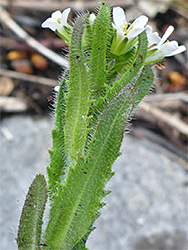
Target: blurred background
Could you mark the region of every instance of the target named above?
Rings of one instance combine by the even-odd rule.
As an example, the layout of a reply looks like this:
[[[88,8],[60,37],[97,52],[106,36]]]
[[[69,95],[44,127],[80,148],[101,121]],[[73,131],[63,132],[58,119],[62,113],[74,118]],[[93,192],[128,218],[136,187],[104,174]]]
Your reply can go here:
[[[90,238],[88,245],[91,250],[130,250],[148,250],[152,249],[187,250],[188,246],[187,236],[188,230],[187,218],[188,210],[188,196],[187,192],[188,182],[187,149],[188,121],[187,114],[188,94],[187,90],[188,82],[188,50],[183,53],[173,57],[165,59],[162,63],[153,66],[156,75],[155,86],[136,111],[132,120],[131,135],[127,136],[122,146],[122,156],[116,162],[114,168],[117,173],[110,182],[109,187],[113,192],[106,198],[109,205],[103,209],[101,218],[97,222],[97,228]],[[41,23],[49,17],[53,11],[62,10],[71,6],[70,23],[78,13],[87,9],[91,12],[96,11],[99,1],[38,0],[1,0],[0,22],[1,34],[0,44],[1,48],[0,61],[0,108],[1,118],[0,127],[1,157],[0,161],[1,165],[1,250],[16,249],[14,239],[16,235],[17,226],[26,191],[33,177],[39,170],[44,172],[49,160],[47,151],[51,144],[50,133],[53,123],[51,116],[53,112],[53,90],[67,65],[68,60],[66,44],[50,30],[41,28]],[[169,25],[173,25],[175,30],[169,39],[184,45],[188,48],[188,8],[186,0],[113,0],[107,0],[111,7],[120,6],[126,11],[127,20],[131,20],[143,14],[149,17],[149,24],[162,36]]]

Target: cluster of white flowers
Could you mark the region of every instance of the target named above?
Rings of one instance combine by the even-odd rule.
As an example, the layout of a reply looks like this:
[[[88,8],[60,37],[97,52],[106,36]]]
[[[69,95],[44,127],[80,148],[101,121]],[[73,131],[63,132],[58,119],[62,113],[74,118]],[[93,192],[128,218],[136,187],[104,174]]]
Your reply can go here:
[[[162,38],[159,37],[157,32],[152,32],[152,28],[148,25],[147,25],[145,30],[147,35],[148,43],[148,55],[145,62],[148,63],[156,62],[157,61],[162,60],[166,57],[174,56],[175,55],[184,52],[186,49],[187,48],[183,45],[179,46],[177,42],[178,41],[167,41],[168,37],[171,35],[174,30],[174,28],[173,26],[169,26],[166,31],[162,37]]]
[[[157,32],[152,32],[151,26],[146,25],[148,21],[148,17],[142,15],[136,19],[132,22],[128,22],[123,9],[119,7],[113,7],[113,21],[112,25],[116,31],[112,42],[111,49],[111,53],[117,56],[121,55],[127,52],[134,46],[137,44],[137,36],[145,30],[147,35],[148,43],[148,55],[145,62],[148,63],[152,63],[163,60],[166,57],[172,56],[181,53],[187,49],[182,44],[180,47],[176,41],[167,41],[168,38],[174,30],[173,26],[169,26],[164,34],[161,39]],[[59,10],[53,13],[46,21],[42,23],[42,28],[49,28],[54,31],[56,31],[66,42],[70,40],[69,39],[72,28],[67,22],[68,16],[70,12],[70,7],[62,12]],[[92,28],[94,23],[96,16],[92,13],[89,17],[89,22]]]
[[[113,40],[111,50],[111,52],[117,55],[121,55],[126,51],[130,50],[135,44],[137,36],[145,30],[147,35],[148,43],[148,54],[147,58],[145,62],[149,64],[154,62],[163,60],[166,57],[173,56],[183,52],[187,49],[183,45],[179,46],[177,42],[175,41],[168,42],[167,40],[174,30],[174,26],[169,26],[164,35],[160,38],[157,32],[152,32],[152,27],[148,25],[146,26],[148,19],[146,16],[141,16],[131,23],[127,22],[125,14],[122,8],[116,6],[113,10],[113,21],[112,25],[116,30],[116,35]],[[124,46],[122,45],[124,42]]]

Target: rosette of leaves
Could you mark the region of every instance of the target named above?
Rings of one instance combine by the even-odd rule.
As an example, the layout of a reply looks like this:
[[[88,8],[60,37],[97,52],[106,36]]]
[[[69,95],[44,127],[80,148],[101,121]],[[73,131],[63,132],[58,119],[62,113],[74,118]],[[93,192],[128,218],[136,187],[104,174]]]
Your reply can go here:
[[[147,53],[147,39],[144,31],[139,35],[137,45],[125,54],[118,57],[110,54],[110,46],[115,32],[111,23],[111,9],[106,3],[102,3],[94,22],[92,32],[87,32],[88,18],[89,14],[85,13],[77,18],[74,25],[71,39],[69,56],[70,60],[70,69],[66,71],[57,95],[55,114],[55,126],[52,132],[53,144],[50,152],[50,164],[47,168],[48,178],[48,189],[50,209],[49,218],[46,228],[41,236],[42,213],[46,199],[38,204],[39,208],[34,216],[24,212],[31,204],[26,202],[22,213],[17,240],[19,249],[80,250],[87,249],[85,243],[93,228],[93,224],[100,214],[100,210],[105,204],[101,201],[110,191],[105,189],[105,185],[113,175],[111,167],[118,156],[125,128],[133,110],[148,92],[153,82],[152,66],[144,64]],[[47,196],[40,192],[45,183],[37,178],[34,192],[29,192],[33,199],[39,199],[40,195]],[[34,183],[30,187],[32,191]],[[29,246],[27,244],[33,241]]]

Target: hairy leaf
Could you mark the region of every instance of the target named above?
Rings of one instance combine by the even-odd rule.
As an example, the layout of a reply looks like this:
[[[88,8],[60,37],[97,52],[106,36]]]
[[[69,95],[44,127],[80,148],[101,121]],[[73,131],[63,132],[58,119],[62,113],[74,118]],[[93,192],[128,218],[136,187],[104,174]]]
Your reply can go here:
[[[139,104],[142,99],[146,96],[150,89],[153,83],[154,77],[152,70],[150,65],[146,65],[148,66],[145,66],[141,74],[134,87],[135,92],[134,99],[134,108]]]
[[[91,80],[91,86],[92,94],[93,98],[98,97],[102,94],[101,93],[105,90],[104,82],[105,84],[106,78],[106,55],[107,45],[108,33],[110,25],[110,16],[111,12],[110,8],[107,4],[103,3],[102,3],[100,8],[96,19],[95,24],[93,35],[93,40],[91,53],[90,57],[89,68],[89,76]]]
[[[58,94],[56,103],[55,116],[55,127],[52,131],[52,135],[53,143],[52,150],[49,150],[50,156],[50,165],[47,169],[48,175],[48,189],[50,197],[54,196],[57,190],[57,183],[63,183],[65,180],[67,169],[66,159],[64,149],[64,130],[63,132],[65,121],[65,87],[66,77],[65,77],[60,87]]]
[[[93,226],[90,226],[89,230],[88,231],[76,245],[73,249],[74,250],[89,250],[85,245],[89,235],[94,229]]]
[[[27,194],[22,213],[20,220],[19,228],[18,233],[17,239],[18,249],[21,250],[35,250],[40,249],[40,239],[41,235],[42,219],[43,213],[47,199],[47,190],[45,178],[41,173],[37,174],[31,185]]]
[[[68,159],[68,164],[74,165],[79,154],[83,156],[88,132],[87,126],[89,120],[87,116],[91,102],[90,101],[90,90],[88,78],[86,69],[83,61],[81,47],[81,37],[84,25],[89,14],[86,14],[78,18],[73,29],[70,51],[70,74],[67,88],[68,92],[68,95],[66,99],[66,114],[65,119],[66,121],[64,129],[65,149],[66,156]]]
[[[124,128],[129,115],[130,110],[133,105],[132,101],[133,97],[132,91],[127,90],[121,93],[113,99],[101,116],[95,133],[92,141],[90,145],[87,159],[79,158],[77,165],[69,170],[65,185],[59,191],[58,195],[54,201],[50,215],[50,221],[46,230],[46,237],[45,239],[49,249],[62,249],[71,250],[88,231],[90,226],[98,216],[97,211],[102,207],[101,200],[109,192],[104,190],[104,186],[113,174],[111,171],[111,166],[115,160],[119,155],[119,150],[123,136]]]

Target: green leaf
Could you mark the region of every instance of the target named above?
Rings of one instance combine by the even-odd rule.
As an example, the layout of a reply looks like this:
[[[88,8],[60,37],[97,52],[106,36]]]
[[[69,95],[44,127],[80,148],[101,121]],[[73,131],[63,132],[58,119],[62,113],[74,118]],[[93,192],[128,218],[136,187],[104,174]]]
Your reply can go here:
[[[106,76],[106,55],[107,45],[108,33],[110,25],[110,18],[111,12],[110,8],[107,4],[103,3],[102,3],[95,21],[95,23],[93,35],[93,40],[91,53],[90,57],[89,68],[89,76],[91,80],[91,86],[92,94],[93,98],[98,98],[105,89],[104,82],[105,84]]]
[[[90,225],[93,223],[98,216],[99,216],[97,211],[105,204],[101,204],[101,199],[110,192],[104,190],[104,186],[113,174],[111,171],[111,166],[115,160],[119,155],[119,150],[121,143],[126,122],[129,116],[129,113],[133,105],[133,92],[130,90],[125,90],[113,99],[101,116],[95,133],[92,142],[90,143],[89,152],[85,159],[79,158],[77,164],[74,168],[70,168],[67,177],[66,182],[59,191],[58,195],[54,201],[50,214],[50,220],[46,230],[46,234],[45,241],[49,249],[57,250],[62,249],[71,250],[89,230]]]
[[[85,247],[86,240],[82,239],[73,249],[74,250],[87,250],[89,249]]]
[[[85,245],[89,235],[94,229],[93,226],[90,226],[90,228],[87,233],[87,234],[83,236],[83,237],[73,249],[74,250],[89,250]]]
[[[145,66],[139,78],[134,86],[135,93],[134,98],[134,108],[139,104],[142,99],[146,96],[150,89],[153,83],[154,77],[153,72],[151,68],[152,67],[148,65],[146,66]]]
[[[87,52],[83,54],[85,61],[88,63],[90,52],[91,54],[91,49],[93,38],[93,31],[95,23],[95,19],[92,24],[90,23],[89,16],[88,17],[86,21],[82,36],[82,48]]]
[[[40,239],[41,235],[42,219],[43,213],[47,199],[47,190],[45,178],[41,173],[37,174],[31,185],[27,194],[22,213],[20,220],[17,239],[18,249],[21,250],[35,250],[40,249]]]
[[[56,103],[55,116],[55,127],[52,131],[52,139],[53,141],[52,150],[49,150],[50,158],[50,165],[47,169],[48,175],[48,189],[50,198],[51,198],[55,195],[57,188],[57,183],[64,183],[65,181],[67,171],[67,167],[65,154],[64,149],[64,134],[63,130],[65,122],[65,88],[66,76],[65,76],[60,87],[58,94]]]
[[[86,69],[83,60],[81,46],[81,37],[84,25],[89,14],[85,14],[78,18],[73,29],[70,51],[70,73],[69,80],[67,85],[68,95],[66,98],[66,112],[65,119],[66,121],[64,129],[65,149],[65,153],[68,160],[68,164],[74,165],[78,156],[84,154],[84,150],[86,142],[88,131],[87,127],[89,122],[88,115],[89,108],[91,104],[90,99],[90,90],[88,77]]]

